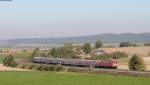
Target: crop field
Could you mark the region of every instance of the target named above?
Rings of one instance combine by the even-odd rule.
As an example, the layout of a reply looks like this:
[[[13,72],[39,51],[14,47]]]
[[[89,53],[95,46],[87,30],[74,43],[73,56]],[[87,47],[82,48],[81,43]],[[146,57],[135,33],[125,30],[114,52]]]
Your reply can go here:
[[[134,77],[114,76],[108,75],[104,75],[86,74],[68,73],[61,73],[43,72],[0,72],[0,85],[144,85],[149,85],[150,83],[150,78]]]
[[[101,49],[106,51],[108,53],[119,51],[121,52],[125,52],[130,56],[134,55],[135,54],[136,54],[142,57],[146,57],[150,56],[150,46],[142,46],[138,47],[129,47],[115,48],[101,48]]]

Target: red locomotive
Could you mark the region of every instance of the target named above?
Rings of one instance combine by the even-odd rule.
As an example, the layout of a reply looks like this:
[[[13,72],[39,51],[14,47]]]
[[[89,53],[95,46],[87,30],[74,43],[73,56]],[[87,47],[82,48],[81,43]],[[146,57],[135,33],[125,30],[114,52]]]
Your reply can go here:
[[[115,60],[108,60],[104,61],[100,60],[87,60],[73,59],[68,59],[54,58],[40,57],[34,57],[33,60],[34,63],[38,63],[49,64],[55,64],[55,65],[59,64],[60,65],[71,66],[86,67],[98,68],[102,67],[107,68],[115,68],[115,70],[118,66],[117,61]]]

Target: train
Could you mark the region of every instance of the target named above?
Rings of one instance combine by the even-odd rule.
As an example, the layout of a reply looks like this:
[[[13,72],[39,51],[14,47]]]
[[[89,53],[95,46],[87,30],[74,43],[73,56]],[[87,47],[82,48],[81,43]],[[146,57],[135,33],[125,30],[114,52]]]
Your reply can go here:
[[[39,63],[46,64],[59,65],[70,66],[83,67],[98,68],[110,68],[117,69],[118,68],[118,64],[116,60],[88,60],[74,59],[67,59],[55,58],[41,57],[33,57],[32,59],[33,63]]]

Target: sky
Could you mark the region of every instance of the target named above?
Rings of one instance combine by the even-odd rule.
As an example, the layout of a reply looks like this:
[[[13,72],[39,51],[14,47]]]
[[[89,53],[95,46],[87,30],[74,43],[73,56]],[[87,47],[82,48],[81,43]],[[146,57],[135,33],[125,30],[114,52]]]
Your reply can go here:
[[[51,37],[64,37],[79,36],[90,35],[108,33],[118,33],[116,34],[123,33],[139,33],[150,32],[150,0],[13,0],[11,1],[0,1],[0,39],[4,39],[25,38],[30,38]]]

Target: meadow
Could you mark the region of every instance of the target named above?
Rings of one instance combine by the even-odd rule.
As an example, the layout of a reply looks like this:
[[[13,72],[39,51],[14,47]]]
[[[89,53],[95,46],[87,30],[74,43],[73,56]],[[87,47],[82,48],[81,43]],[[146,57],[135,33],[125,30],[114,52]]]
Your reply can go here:
[[[136,77],[138,78],[134,77],[116,76],[108,75],[104,75],[86,74],[69,73],[65,73],[59,72],[61,73],[51,72],[0,72],[0,85],[149,85],[150,83],[150,78]]]

